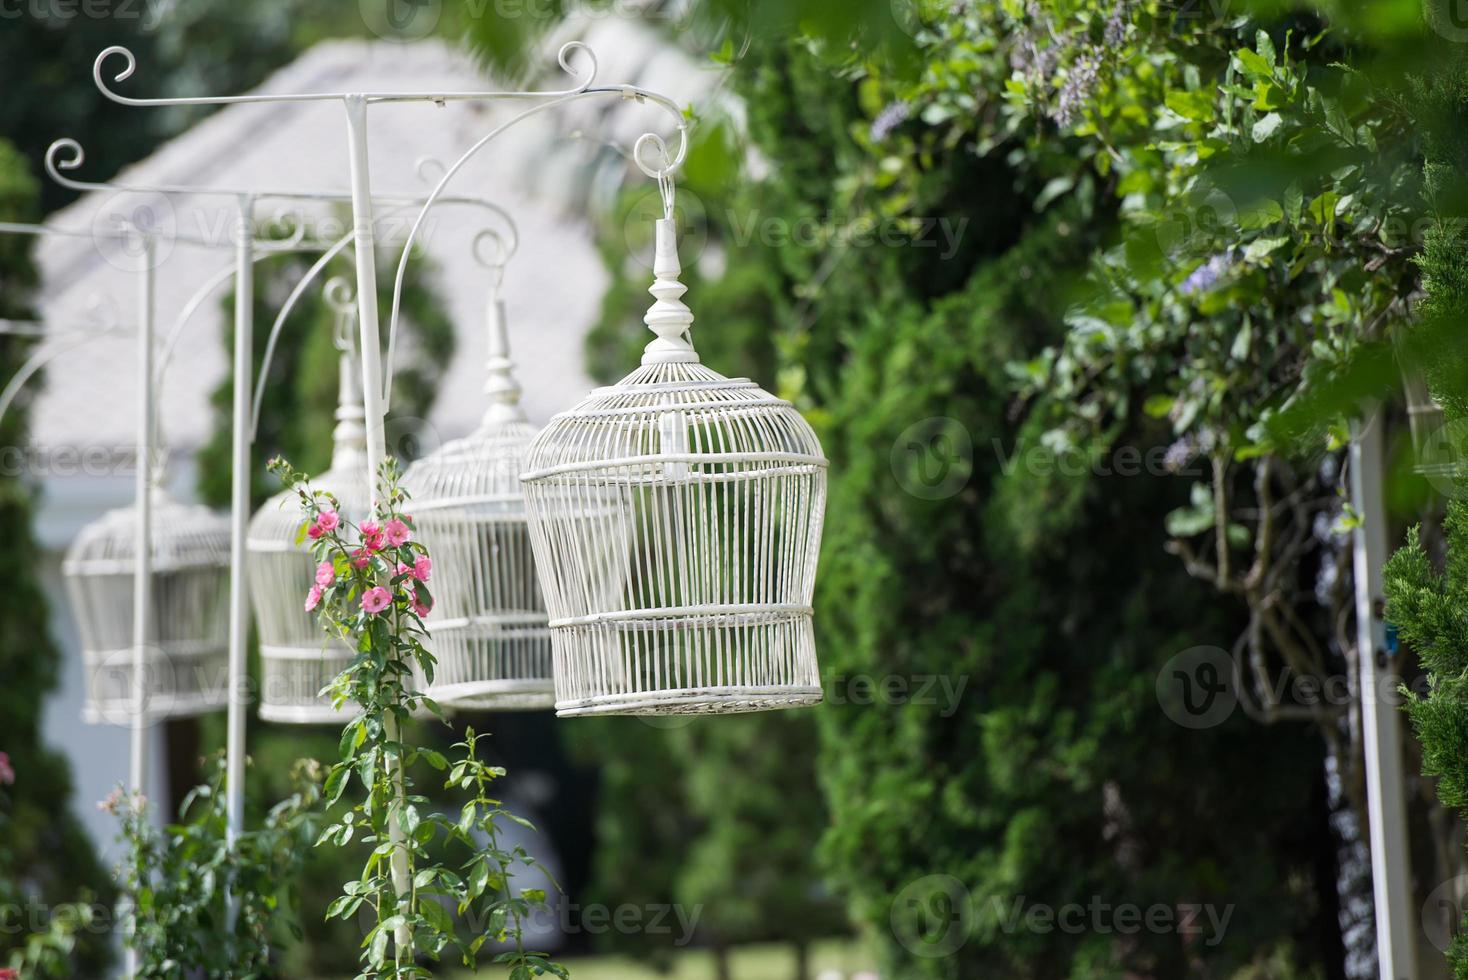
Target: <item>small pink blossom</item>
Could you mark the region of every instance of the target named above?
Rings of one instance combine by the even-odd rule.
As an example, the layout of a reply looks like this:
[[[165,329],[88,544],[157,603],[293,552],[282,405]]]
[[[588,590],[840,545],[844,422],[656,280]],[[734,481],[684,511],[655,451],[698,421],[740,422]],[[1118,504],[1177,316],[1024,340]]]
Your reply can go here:
[[[335,581],[335,571],[333,563],[329,559],[319,563],[315,572],[315,584],[322,588],[329,586]]]
[[[370,552],[366,547],[355,549],[351,554],[351,562],[352,566],[359,569],[366,568],[370,561]]]
[[[426,617],[430,612],[432,608],[432,602],[425,603],[419,600],[415,593],[412,599],[412,607],[415,613],[420,617]]]
[[[112,790],[108,797],[96,804],[98,810],[109,813],[116,813],[125,798],[120,786]]]
[[[340,518],[338,512],[328,509],[320,512],[316,521],[316,525],[321,528],[323,532],[328,532],[336,530],[340,523]]]
[[[308,536],[313,540],[319,539],[325,533],[319,524],[312,523],[308,528],[307,531]]]
[[[309,612],[317,608],[322,600],[322,586],[313,584],[308,593],[304,606],[305,610]]]
[[[403,575],[410,572],[410,567],[400,560],[396,565],[395,575]]]
[[[0,751],[0,784],[14,784],[16,777],[7,752]]]
[[[399,547],[406,543],[411,537],[411,532],[408,526],[402,520],[394,518],[388,521],[384,528],[384,535],[388,545],[395,547]]]
[[[382,530],[376,522],[370,521],[364,521],[360,526],[360,530],[364,544],[368,551],[378,551],[383,547],[384,539]]]
[[[427,582],[430,578],[432,567],[432,559],[427,555],[419,555],[415,560],[413,570],[413,575],[418,581]]]
[[[387,608],[391,603],[391,597],[387,589],[380,586],[376,586],[366,591],[362,597],[361,604],[364,611],[370,614],[376,614]]]

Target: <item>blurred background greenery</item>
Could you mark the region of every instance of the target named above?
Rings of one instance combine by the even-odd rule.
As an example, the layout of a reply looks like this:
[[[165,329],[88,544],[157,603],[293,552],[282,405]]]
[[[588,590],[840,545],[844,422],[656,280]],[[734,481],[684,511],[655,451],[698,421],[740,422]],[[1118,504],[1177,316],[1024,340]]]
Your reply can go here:
[[[869,968],[888,978],[1375,977],[1359,706],[1271,693],[1282,679],[1357,680],[1346,451],[1350,421],[1380,401],[1390,433],[1391,541],[1421,522],[1426,564],[1395,596],[1448,590],[1429,573],[1448,547],[1440,514],[1458,476],[1418,472],[1454,446],[1410,432],[1404,386],[1418,392],[1418,420],[1447,432],[1468,408],[1467,306],[1468,35],[1449,0],[1374,3],[856,0],[419,4],[439,34],[472,47],[499,78],[520,79],[547,60],[543,40],[582,11],[636,19],[722,72],[739,111],[699,116],[680,185],[684,239],[707,243],[684,273],[704,360],[791,398],[814,423],[833,463],[816,621],[828,703],[812,711],[654,726],[632,718],[560,723],[534,716],[481,718],[504,765],[550,772],[562,789],[544,827],[575,903],[701,909],[693,954],[647,929],[569,936],[574,977],[853,976]],[[23,15],[0,28],[0,203],[7,215],[44,216],[68,194],[32,177],[51,138],[80,131],[109,173],[195,121],[197,112],[133,114],[101,102],[83,71],[103,45],[129,43],[159,94],[245,90],[322,38],[369,32],[357,4],[213,1],[165,7],[149,22]],[[0,621],[1,749],[36,767],[35,704],[51,673],[18,534]],[[1395,667],[1426,699],[1404,766],[1452,779],[1468,761],[1466,702],[1440,692],[1468,660],[1441,655],[1428,682],[1415,653],[1461,640],[1460,606],[1410,630]],[[629,215],[646,206],[647,184],[629,175],[624,193],[592,220],[612,279],[585,355],[595,376],[612,381],[636,360],[648,273],[627,259]],[[306,471],[323,465],[335,395],[314,382],[325,347],[281,357],[258,458],[284,450]],[[1242,708],[1211,728],[1181,726],[1159,705],[1158,676],[1177,654],[1217,646],[1248,664]],[[1232,908],[1220,942],[1171,930],[1026,930],[1006,917],[1015,903]],[[1429,895],[1466,872],[1457,797],[1411,780],[1415,920]],[[61,896],[109,888],[85,842],[56,821],[57,847],[15,833],[0,849],[0,874]],[[289,975],[349,973],[356,940],[317,922],[345,864],[322,853],[299,887],[303,941],[283,939]],[[291,759],[332,755],[334,740],[252,724],[252,806],[283,796]],[[407,414],[423,415],[453,344],[425,275],[410,300],[423,364],[403,379]],[[63,813],[68,788],[56,765],[51,780],[13,786],[15,828],[33,812]],[[29,283],[24,245],[0,239],[3,304],[21,310]],[[1468,975],[1468,960],[1445,961],[1418,930],[1420,977]],[[866,684],[891,679],[949,696],[884,697]],[[1,503],[26,527],[26,488],[7,481]],[[258,294],[276,294],[297,268],[264,266]],[[220,505],[228,493],[217,468],[200,493]],[[13,371],[25,345],[6,337],[0,358]],[[222,739],[213,719],[195,737],[205,747]],[[25,439],[15,415],[4,438]]]

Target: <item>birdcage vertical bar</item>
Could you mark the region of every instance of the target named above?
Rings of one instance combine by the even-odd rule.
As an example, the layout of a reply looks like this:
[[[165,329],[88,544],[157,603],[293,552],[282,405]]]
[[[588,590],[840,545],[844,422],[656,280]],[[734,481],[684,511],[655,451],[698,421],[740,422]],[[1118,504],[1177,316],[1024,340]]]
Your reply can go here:
[[[248,600],[246,537],[251,510],[250,426],[252,413],[253,310],[253,196],[241,195],[238,199],[238,235],[236,250],[234,313],[231,472],[229,634],[226,760],[226,794],[227,840],[231,848],[244,830],[246,723]],[[227,908],[227,920],[232,928],[238,907],[231,895]]]

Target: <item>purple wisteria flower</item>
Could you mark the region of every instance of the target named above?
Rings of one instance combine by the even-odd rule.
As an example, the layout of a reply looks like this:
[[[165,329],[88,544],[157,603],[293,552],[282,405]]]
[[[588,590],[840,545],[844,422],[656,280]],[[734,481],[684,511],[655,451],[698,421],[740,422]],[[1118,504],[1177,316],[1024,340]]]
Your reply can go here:
[[[891,133],[898,126],[909,118],[911,111],[910,104],[904,101],[895,101],[884,107],[873,121],[870,128],[870,138],[875,143],[883,142]]]
[[[1099,78],[1098,69],[1098,61],[1094,57],[1086,56],[1078,60],[1069,70],[1060,91],[1057,104],[1051,115],[1055,122],[1062,126],[1069,126],[1077,119],[1084,104],[1089,101],[1096,87]]]
[[[1197,293],[1211,290],[1235,264],[1235,250],[1231,249],[1214,255],[1195,269],[1189,275],[1179,287],[1180,292],[1187,297]]]

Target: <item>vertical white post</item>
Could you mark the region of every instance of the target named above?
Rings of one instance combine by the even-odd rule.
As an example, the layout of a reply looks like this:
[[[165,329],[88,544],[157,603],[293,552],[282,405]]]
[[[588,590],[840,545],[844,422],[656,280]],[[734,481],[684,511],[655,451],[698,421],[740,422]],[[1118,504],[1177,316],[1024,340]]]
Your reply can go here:
[[[253,196],[242,194],[238,200],[234,312],[231,471],[231,513],[226,780],[227,843],[232,848],[244,828],[246,740],[246,711],[248,706],[247,641],[248,632],[246,538],[250,509],[251,468],[250,461],[250,429],[253,382]],[[227,928],[233,928],[238,906],[231,896],[227,908]]]
[[[379,332],[373,209],[371,197],[365,97],[351,94],[344,99],[347,119],[359,327],[368,474],[374,505],[380,490],[378,474],[385,455],[384,414],[382,404],[381,342]],[[393,885],[401,906],[410,900],[411,888],[405,835],[397,819],[389,819],[389,835],[394,847],[390,863]],[[394,937],[400,962],[412,962],[412,931],[404,925],[396,930]],[[397,807],[405,807],[406,798],[401,761],[392,767]],[[397,741],[397,722],[390,715],[385,723],[387,739]]]
[[[385,454],[384,417],[382,406],[381,342],[379,334],[373,206],[371,201],[366,109],[366,99],[359,94],[345,98],[348,127],[351,189],[360,338],[360,353],[367,435],[366,442],[370,484],[374,503],[378,493],[378,473]]]
[[[1381,980],[1412,980],[1416,977],[1412,895],[1401,754],[1400,713],[1395,695],[1400,679],[1381,658],[1385,656],[1384,624],[1379,614],[1383,600],[1383,567],[1389,550],[1383,491],[1384,441],[1382,412],[1377,408],[1366,421],[1353,424],[1350,458],[1352,504],[1359,519],[1353,538],[1358,653],[1362,702],[1362,718],[1378,962]]]
[[[153,329],[154,305],[154,240],[144,233],[141,238],[141,268],[138,300],[137,401],[137,451],[135,490],[137,511],[133,599],[133,645],[131,690],[132,702],[130,738],[130,785],[134,793],[146,793],[149,728],[146,675],[151,636],[152,514],[151,486],[154,424]],[[137,967],[136,952],[129,948],[127,959],[128,975],[135,975]]]

